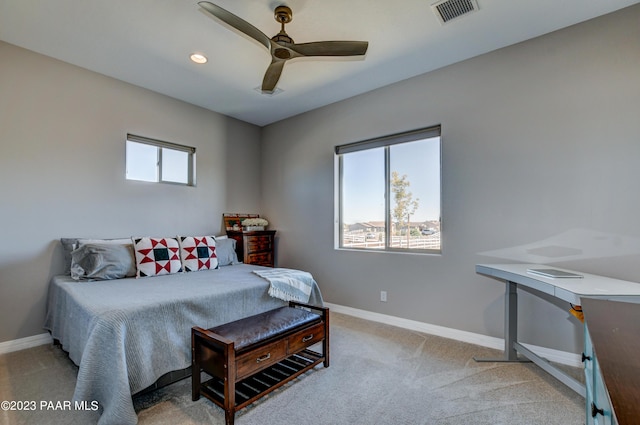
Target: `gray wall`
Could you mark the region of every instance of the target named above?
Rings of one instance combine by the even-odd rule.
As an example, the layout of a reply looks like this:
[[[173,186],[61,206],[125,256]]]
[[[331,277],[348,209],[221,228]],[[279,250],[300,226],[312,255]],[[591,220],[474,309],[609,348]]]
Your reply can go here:
[[[520,44],[505,48],[265,127],[263,131],[263,210],[278,230],[278,265],[309,270],[317,278],[327,302],[502,338],[504,284],[475,274],[475,263],[539,262],[640,282],[640,199],[638,195],[640,142],[640,6],[633,7]],[[443,141],[443,254],[438,256],[354,252],[334,249],[334,145],[442,123]],[[581,342],[580,323],[566,312],[569,306],[552,299],[522,294],[520,315],[522,340],[529,343],[578,353]],[[379,302],[379,291],[388,290],[388,303]]]
[[[62,262],[59,237],[128,237],[134,235],[164,236],[209,233],[218,234],[222,227],[222,213],[259,211],[260,128],[4,43],[0,43],[0,219],[0,342],[43,333],[46,294],[49,278],[60,271]],[[152,184],[125,180],[125,140],[127,132],[193,146],[197,148],[197,187]]]
[[[111,237],[220,232],[222,212],[260,211],[278,228],[278,265],[311,270],[329,302],[497,337],[502,337],[503,284],[473,273],[477,262],[541,262],[640,282],[640,198],[636,195],[640,172],[637,162],[640,152],[640,5],[616,13],[424,75],[265,127],[260,128],[0,42],[0,231],[0,342],[42,333],[48,279],[61,268],[60,237]],[[440,123],[443,127],[443,254],[439,256],[334,251],[334,145]],[[124,138],[127,132],[196,146],[198,152],[198,187],[192,188],[124,181]],[[524,294],[521,298],[521,332],[526,342],[578,353],[580,344],[579,323],[567,314],[565,304]],[[389,302],[379,303],[379,290],[388,290]]]

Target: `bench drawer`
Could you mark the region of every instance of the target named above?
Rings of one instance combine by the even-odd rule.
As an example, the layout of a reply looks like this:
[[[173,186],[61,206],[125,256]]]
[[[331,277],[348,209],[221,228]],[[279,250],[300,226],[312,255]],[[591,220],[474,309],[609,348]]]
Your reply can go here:
[[[286,345],[286,341],[282,340],[280,341],[276,341],[263,347],[248,352],[240,356],[236,357],[236,375],[238,380],[270,366],[285,358],[287,354]]]
[[[324,323],[318,323],[318,324],[306,329],[293,334],[288,339],[288,353],[291,354],[295,353],[324,339],[325,335],[324,330]]]

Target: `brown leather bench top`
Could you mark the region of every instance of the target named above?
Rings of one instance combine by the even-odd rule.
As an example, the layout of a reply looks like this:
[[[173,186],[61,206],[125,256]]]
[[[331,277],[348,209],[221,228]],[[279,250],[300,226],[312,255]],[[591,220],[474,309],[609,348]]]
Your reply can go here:
[[[234,341],[234,345],[236,352],[240,350],[254,344],[271,338],[288,331],[293,330],[301,326],[321,321],[321,316],[316,313],[293,307],[285,306],[279,308],[222,325],[209,329],[211,331],[229,340]]]

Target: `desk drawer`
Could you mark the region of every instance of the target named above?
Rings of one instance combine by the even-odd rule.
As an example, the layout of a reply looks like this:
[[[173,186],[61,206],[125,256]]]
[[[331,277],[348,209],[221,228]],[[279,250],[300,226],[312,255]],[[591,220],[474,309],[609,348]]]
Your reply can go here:
[[[609,396],[602,377],[597,359],[595,359],[593,364],[594,376],[594,383],[593,398],[592,402],[595,408],[600,409],[601,413],[597,413],[594,417],[592,410],[591,413],[595,424],[602,425],[610,425],[616,422],[612,422],[612,407],[610,403]],[[587,406],[589,410],[591,406]]]
[[[236,357],[236,379],[239,380],[245,377],[276,363],[286,357],[287,353],[285,340],[281,340],[248,352]]]
[[[310,328],[297,332],[288,338],[288,347],[289,345],[288,353],[291,354],[295,353],[324,339],[325,336],[324,331],[324,323],[320,323]]]
[[[595,355],[592,344],[589,332],[586,323],[584,326],[584,346],[583,361],[583,365],[585,376],[585,382],[587,389],[590,389],[593,393],[594,373],[594,369]]]

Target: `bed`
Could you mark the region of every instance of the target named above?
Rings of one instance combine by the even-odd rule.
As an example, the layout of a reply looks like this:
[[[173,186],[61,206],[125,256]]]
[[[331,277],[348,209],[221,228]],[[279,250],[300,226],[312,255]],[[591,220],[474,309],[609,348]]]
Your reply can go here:
[[[79,368],[73,401],[97,401],[102,411],[98,424],[137,424],[137,419],[131,396],[150,386],[167,373],[184,369],[191,365],[191,326],[208,328],[279,307],[288,302],[269,295],[270,282],[254,273],[261,270],[274,270],[265,267],[241,264],[234,264],[209,270],[175,273],[143,278],[129,277],[108,280],[90,281],[77,280],[68,275],[54,276],[50,282],[45,327]],[[308,303],[322,306],[322,295],[314,281]]]

